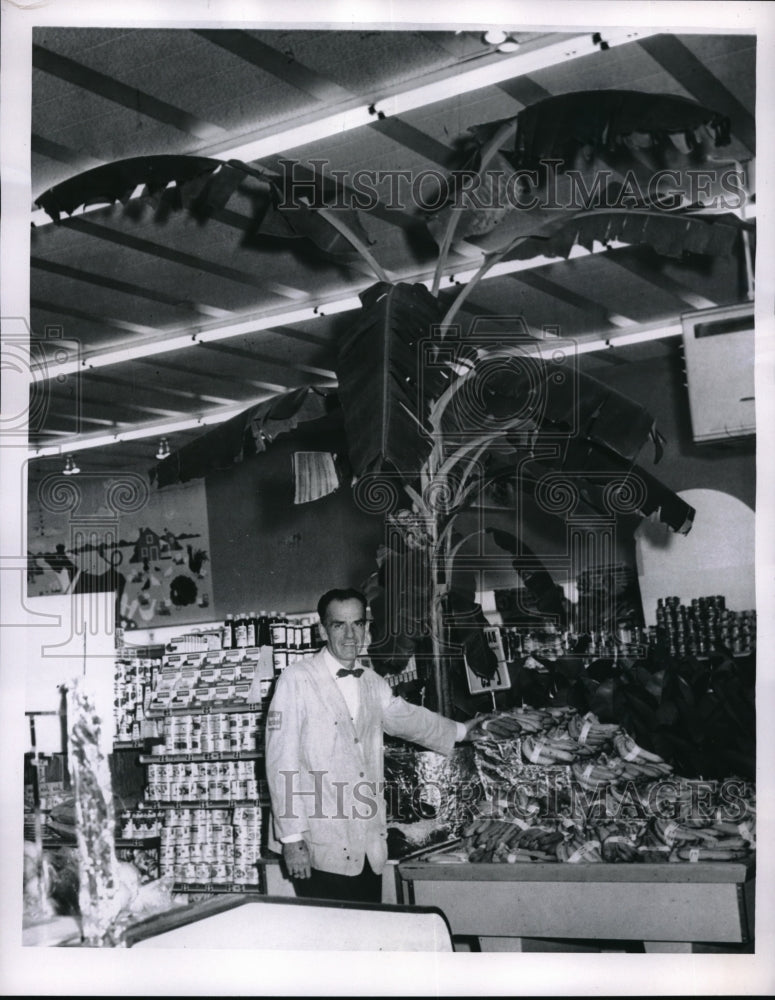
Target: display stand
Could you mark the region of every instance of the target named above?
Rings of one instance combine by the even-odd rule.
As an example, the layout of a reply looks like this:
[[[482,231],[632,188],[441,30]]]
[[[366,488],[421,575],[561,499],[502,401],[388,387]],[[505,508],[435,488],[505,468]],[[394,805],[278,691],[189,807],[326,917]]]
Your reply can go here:
[[[739,945],[753,940],[754,864],[731,862],[640,864],[617,863],[439,864],[414,856],[398,864],[398,898],[403,903],[439,907],[448,918],[454,936],[478,938],[482,951],[521,951],[525,939],[593,940],[642,942],[645,951],[692,951],[698,943]]]

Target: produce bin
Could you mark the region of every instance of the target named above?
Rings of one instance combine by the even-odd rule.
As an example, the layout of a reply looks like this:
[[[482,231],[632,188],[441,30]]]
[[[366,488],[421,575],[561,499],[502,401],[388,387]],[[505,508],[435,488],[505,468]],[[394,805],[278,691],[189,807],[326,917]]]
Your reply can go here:
[[[482,950],[521,950],[522,938],[575,939],[642,942],[646,951],[690,951],[698,943],[741,945],[753,939],[754,862],[642,863],[439,863],[439,851],[425,851],[403,860],[398,866],[398,899],[409,904],[439,907],[446,916],[454,937],[479,937]]]

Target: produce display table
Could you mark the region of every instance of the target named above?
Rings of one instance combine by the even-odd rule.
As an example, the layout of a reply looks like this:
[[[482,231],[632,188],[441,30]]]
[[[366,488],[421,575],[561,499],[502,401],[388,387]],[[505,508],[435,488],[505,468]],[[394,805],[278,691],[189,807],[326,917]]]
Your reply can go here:
[[[753,940],[753,863],[725,862],[646,864],[610,863],[442,863],[426,860],[437,851],[404,859],[398,866],[399,902],[440,908],[448,919],[453,936],[479,937],[482,950],[520,951],[523,938],[576,939],[643,942],[646,951],[690,951],[696,943],[739,944]]]

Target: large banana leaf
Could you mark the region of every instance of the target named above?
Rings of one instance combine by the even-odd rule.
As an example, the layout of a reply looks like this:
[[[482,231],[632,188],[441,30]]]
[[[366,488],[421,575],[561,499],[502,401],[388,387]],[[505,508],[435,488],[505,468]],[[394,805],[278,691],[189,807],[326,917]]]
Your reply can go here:
[[[618,470],[622,471],[634,462],[644,445],[656,436],[653,416],[640,404],[624,396],[588,374],[570,369],[558,373],[556,366],[535,357],[526,357],[517,346],[511,351],[507,345],[493,356],[481,358],[481,376],[476,367],[459,382],[458,399],[451,397],[440,420],[441,429],[448,442],[466,441],[479,432],[491,432],[493,445],[502,445],[505,424],[514,417],[518,420],[513,434],[529,432],[539,441],[542,433],[562,442],[562,455],[558,467],[567,469],[594,468],[595,462],[590,453],[612,455],[619,460]]]
[[[615,209],[674,209],[697,201],[696,168],[706,160],[710,149],[729,143],[729,121],[721,115],[681,96],[605,90],[576,92],[555,96],[528,106],[515,117],[469,128],[468,139],[461,142],[461,167],[450,176],[450,201],[427,220],[430,231],[440,245],[453,219],[456,239],[475,243],[487,251],[502,250],[518,240],[537,234],[550,235],[580,211]],[[703,196],[725,194],[721,168],[704,179]],[[481,167],[483,150],[505,130],[514,137],[512,144],[505,144]],[[474,184],[469,174],[478,169],[481,174]]]
[[[255,246],[274,240],[310,243],[323,258],[351,258],[357,255],[355,247],[342,233],[343,228],[354,234],[365,245],[369,239],[355,210],[336,209],[336,228],[309,204],[293,199],[282,178],[275,178],[237,160],[226,162],[206,157],[178,155],[160,155],[125,159],[88,170],[54,186],[34,200],[55,222],[79,208],[91,205],[120,202],[127,211],[141,211],[149,203],[155,207],[157,221],[163,221],[171,211],[187,210],[202,224],[215,212],[224,208],[239,185],[252,203],[252,216],[243,227],[241,246]],[[131,194],[140,184],[145,186],[140,198],[130,203]]]
[[[337,424],[341,429],[341,416],[337,411],[336,397],[311,387],[304,387],[286,392],[245,410],[226,421],[207,430],[200,436],[175,451],[150,470],[150,479],[160,487],[200,477],[219,469],[227,469],[249,457],[263,452],[273,440],[294,430],[299,424],[319,420],[331,414],[333,429]]]
[[[222,162],[207,157],[179,155],[160,155],[125,159],[88,170],[54,186],[39,196],[34,202],[57,223],[63,214],[71,214],[78,208],[98,204],[127,203],[133,192],[140,184],[145,185],[145,195],[155,196],[172,183],[187,193],[193,188],[199,195],[205,182],[225,166]]]
[[[363,309],[353,326],[345,330],[339,342],[336,370],[348,441],[350,460],[356,475],[388,468],[396,470],[408,480],[415,480],[430,450],[430,439],[425,429],[429,403],[446,383],[442,368],[423,363],[423,343],[429,341],[433,326],[440,321],[439,304],[423,285],[391,284],[379,282],[361,294]]]
[[[612,89],[574,92],[550,97],[527,107],[518,114],[513,156],[515,167],[534,168],[547,159],[558,158],[565,163],[572,161],[579,149],[615,153],[623,148],[645,150],[652,155],[655,168],[662,162],[660,155],[673,149],[683,155],[693,154],[696,163],[708,147],[727,145],[730,139],[730,122],[728,118],[689,99],[674,95]]]
[[[560,256],[567,258],[575,245],[591,250],[594,243],[606,244],[615,241],[632,245],[647,245],[663,256],[679,258],[687,254],[722,256],[730,254],[737,247],[742,231],[752,231],[753,227],[732,214],[705,216],[645,209],[591,210],[581,215],[574,208],[563,217],[560,211],[544,212],[545,222],[540,225],[532,212],[510,214],[501,225],[482,236],[468,239],[487,252],[505,253],[501,260],[531,259],[539,255],[550,257]]]

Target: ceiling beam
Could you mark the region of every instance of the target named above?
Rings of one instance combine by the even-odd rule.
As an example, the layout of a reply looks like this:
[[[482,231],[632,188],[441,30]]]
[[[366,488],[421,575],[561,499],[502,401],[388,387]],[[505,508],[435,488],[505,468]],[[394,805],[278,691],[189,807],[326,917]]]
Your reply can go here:
[[[143,92],[112,77],[92,69],[72,59],[38,45],[32,44],[32,62],[33,68],[47,73],[92,93],[99,98],[113,102],[132,111],[170,126],[199,139],[211,142],[227,136],[224,127],[200,119],[177,107]]]
[[[43,380],[59,375],[83,371],[93,367],[109,366],[126,360],[151,358],[164,353],[190,348],[193,343],[206,343],[228,339],[265,330],[277,331],[293,324],[337,313],[361,309],[361,300],[353,293],[343,297],[328,299],[283,313],[274,311],[255,316],[240,318],[234,322],[200,328],[182,336],[159,337],[142,343],[127,344],[104,351],[97,351],[71,362],[54,367],[43,364],[33,367],[36,378]],[[565,263],[565,258],[549,258],[541,256],[528,260],[504,261],[492,267],[482,280],[490,281],[509,274],[532,270],[539,267],[552,267]],[[463,265],[468,269],[456,271],[450,266],[441,287],[442,296],[451,285],[466,285],[479,270],[468,261]],[[580,247],[574,248],[573,257],[581,257],[602,252],[611,253],[609,248],[598,244],[592,251]],[[427,273],[409,276],[405,279],[431,287],[432,279]]]
[[[371,124],[370,128],[399,145],[416,153],[425,159],[446,169],[451,169],[459,165],[460,154],[449,146],[437,140],[425,132],[406,122],[396,117],[387,117]]]
[[[601,304],[587,295],[583,295],[563,286],[547,277],[536,272],[524,271],[508,276],[513,280],[523,284],[553,299],[561,301],[587,314],[595,316],[607,326],[626,327],[635,323],[632,319],[617,314],[611,313]]]
[[[147,240],[97,224],[78,215],[62,221],[58,224],[90,236],[152,256],[170,261],[178,265],[210,273],[223,278],[285,298],[296,300],[308,298],[307,292],[274,282],[263,281],[252,274],[233,268]]]
[[[33,297],[30,301],[31,308],[63,316],[68,316],[88,322],[100,327],[105,327],[119,330],[124,333],[133,333],[145,336],[154,336],[158,331],[153,327],[137,324],[102,314],[93,313],[76,307]]]
[[[157,357],[152,358],[138,358],[135,363],[182,374],[190,379],[204,379],[208,382],[217,381],[233,385],[250,386],[264,389],[272,393],[281,393],[293,387],[289,385],[265,382],[249,378],[244,375],[234,375],[216,370],[212,368],[205,372],[195,370],[183,364],[178,364],[168,361],[162,361]],[[235,403],[240,401],[235,399]]]
[[[89,384],[94,381],[98,384],[109,385],[132,392],[132,399],[143,399],[142,392],[151,393],[156,401],[164,402],[164,397],[172,397],[171,401],[182,400],[190,405],[200,405],[204,403],[210,403],[214,405],[229,405],[234,402],[233,398],[197,393],[174,388],[166,384],[160,385],[155,383],[151,386],[146,383],[143,388],[139,388],[137,380],[129,378],[123,378],[107,375],[103,370],[99,369],[83,374],[83,385],[88,389]]]
[[[31,150],[34,154],[68,164],[73,167],[80,173],[102,165],[105,162],[94,158],[74,149],[33,133],[30,138]]]
[[[274,367],[285,368],[300,372],[305,372],[323,377],[336,379],[336,375],[333,371],[303,364],[297,361],[293,362],[285,361],[275,357],[250,350],[229,345],[222,342],[206,343],[200,345],[201,349],[232,357],[237,357],[253,363]]]
[[[525,107],[553,96],[551,92],[536,82],[530,76],[524,75],[510,80],[503,81],[497,85],[502,91]]]
[[[232,311],[197,302],[181,300],[179,296],[173,295],[108,276],[62,264],[56,261],[33,256],[30,261],[31,267],[37,270],[67,278],[71,280],[82,281],[96,287],[101,287],[135,297],[165,305],[178,309],[212,317],[224,318],[235,315]]]
[[[693,291],[682,283],[658,270],[654,266],[647,263],[642,256],[625,252],[621,252],[610,256],[610,262],[643,280],[659,290],[666,292],[695,309],[703,309],[715,306],[719,303]]]
[[[246,31],[230,29],[192,29],[192,33],[225,50],[318,101],[330,103],[352,100],[355,95],[297,61],[294,57],[266,44]]]
[[[660,34],[652,37],[638,39],[638,44],[667,72],[671,75],[700,103],[728,117],[731,122],[732,132],[746,147],[753,154],[756,148],[756,119],[680,39],[671,34]]]

